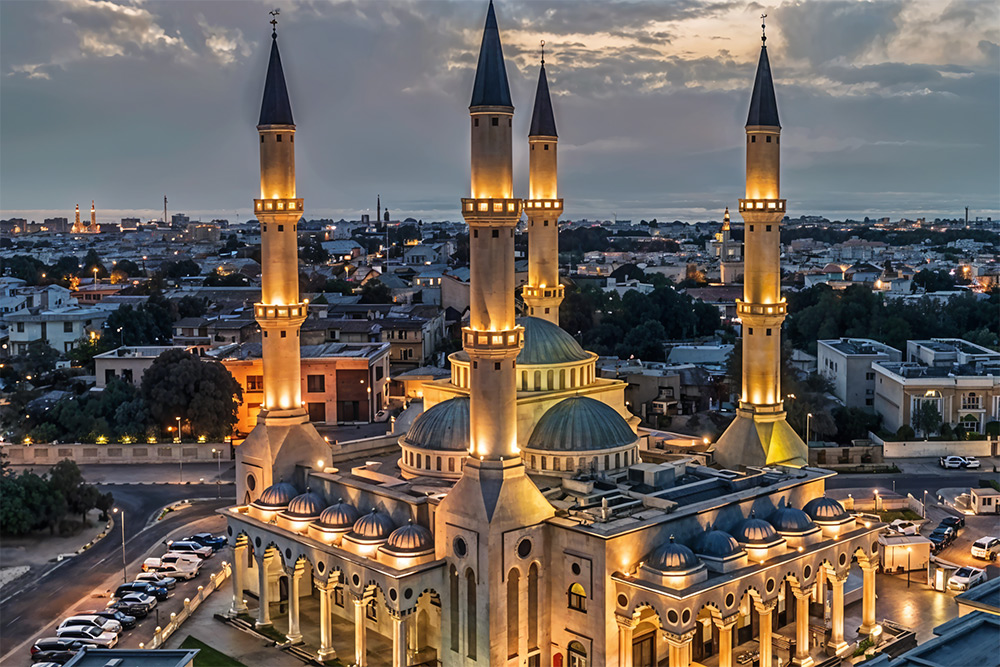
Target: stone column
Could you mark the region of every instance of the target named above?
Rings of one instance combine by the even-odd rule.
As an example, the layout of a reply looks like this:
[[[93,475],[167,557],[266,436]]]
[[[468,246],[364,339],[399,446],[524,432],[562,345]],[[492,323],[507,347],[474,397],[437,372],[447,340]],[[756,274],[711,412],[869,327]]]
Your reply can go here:
[[[234,547],[234,556],[232,565],[233,597],[232,603],[229,614],[232,618],[247,611],[247,606],[244,598],[245,594],[246,562],[248,545],[245,539],[240,539]]]
[[[862,623],[858,633],[865,635],[870,634],[876,625],[876,620],[875,603],[876,599],[875,588],[875,574],[877,563],[875,559],[863,559],[859,558],[859,564],[862,570],[863,576],[862,611]]]
[[[302,639],[302,635],[300,631],[299,614],[300,602],[299,598],[300,594],[300,583],[305,569],[302,561],[297,561],[294,565],[290,578],[289,595],[289,610],[287,639],[293,644],[298,642]]]
[[[773,661],[772,656],[773,651],[772,644],[772,613],[776,606],[778,600],[760,601],[754,600],[754,606],[759,616],[759,649],[760,659],[759,663],[761,667],[771,667]]]
[[[738,615],[734,615],[726,618],[717,618],[713,616],[713,621],[719,632],[719,667],[733,667],[733,637],[732,633],[738,619]]]
[[[319,590],[320,614],[320,646],[317,656],[321,662],[337,658],[336,652],[332,645],[332,596],[336,581],[316,582]]]
[[[801,667],[809,667],[814,663],[810,655],[809,636],[809,608],[810,598],[813,594],[814,585],[806,588],[792,586],[792,591],[796,600],[796,648],[793,663]]]
[[[694,635],[694,631],[691,631],[678,635],[669,632],[665,632],[665,636],[668,642],[669,648],[669,667],[690,667],[691,663],[691,646]]]
[[[831,623],[831,637],[828,647],[835,655],[848,646],[844,639],[844,587],[848,574],[844,573],[827,573],[832,586]]]
[[[365,606],[368,599],[364,596],[356,596],[352,598],[354,606],[355,622],[355,665],[358,667],[366,667],[367,663],[365,615]]]
[[[401,613],[395,612],[390,612],[392,627],[392,667],[406,667],[407,663],[406,649],[407,649],[406,635],[405,618]]]
[[[615,614],[615,619],[618,625],[618,649],[619,663],[620,667],[632,667],[633,663],[633,640],[635,621],[633,617],[627,617]]]
[[[269,611],[269,603],[270,605],[268,586],[269,584],[267,571],[273,557],[266,553],[262,558],[255,560],[258,567],[259,581],[259,603],[258,618],[255,624],[257,628],[271,626],[271,621]]]

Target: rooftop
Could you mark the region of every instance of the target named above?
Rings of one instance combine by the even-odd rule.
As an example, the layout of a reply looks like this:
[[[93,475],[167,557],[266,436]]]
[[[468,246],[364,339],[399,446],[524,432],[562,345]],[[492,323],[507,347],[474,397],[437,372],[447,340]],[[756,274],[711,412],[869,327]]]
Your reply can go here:
[[[901,352],[882,343],[869,339],[860,339],[843,338],[839,339],[821,340],[817,342],[841,352],[846,355],[867,356],[872,355],[887,354],[890,350],[899,354]]]
[[[160,650],[84,648],[65,665],[69,667],[185,667],[192,664],[198,652],[197,650],[178,649],[170,650]]]

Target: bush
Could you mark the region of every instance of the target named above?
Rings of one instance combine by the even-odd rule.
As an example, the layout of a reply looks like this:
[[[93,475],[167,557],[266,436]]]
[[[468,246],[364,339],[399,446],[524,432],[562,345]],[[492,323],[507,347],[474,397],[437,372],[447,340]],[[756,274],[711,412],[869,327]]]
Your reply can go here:
[[[912,440],[915,436],[915,431],[911,426],[907,425],[903,425],[895,433],[896,437],[900,440]]]

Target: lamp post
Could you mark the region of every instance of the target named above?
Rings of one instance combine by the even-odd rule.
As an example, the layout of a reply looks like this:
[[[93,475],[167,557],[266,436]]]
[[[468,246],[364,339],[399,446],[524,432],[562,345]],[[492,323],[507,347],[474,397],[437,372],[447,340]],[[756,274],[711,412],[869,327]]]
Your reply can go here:
[[[177,423],[177,435],[178,443],[182,442],[181,441],[182,436],[181,427],[181,418],[179,417],[175,417],[175,419]]]
[[[810,438],[811,428],[810,430],[812,414],[807,412],[806,436],[806,444],[808,445]]]
[[[218,471],[217,476],[217,497],[221,499],[221,450],[218,450],[215,448],[212,449],[213,456],[215,456],[217,460],[217,467]]]
[[[910,586],[910,567],[911,547],[908,546],[906,549],[907,553],[907,588],[911,587]]]
[[[873,490],[873,497],[875,508],[875,509],[876,514],[879,510],[879,502],[878,504],[879,494],[878,490],[877,488]]]
[[[927,514],[926,514],[927,492],[926,488],[923,492],[923,496],[922,515],[923,518],[926,518]]]
[[[125,348],[124,347],[124,336],[123,327],[118,327],[116,331],[121,334],[121,347]]]
[[[93,269],[94,279],[94,285],[96,286],[98,283],[98,267],[95,266]]]
[[[121,513],[121,531],[122,553],[123,577],[123,583],[128,583],[126,562],[125,543],[125,514],[124,509],[119,510],[117,507],[113,509],[113,513]]]

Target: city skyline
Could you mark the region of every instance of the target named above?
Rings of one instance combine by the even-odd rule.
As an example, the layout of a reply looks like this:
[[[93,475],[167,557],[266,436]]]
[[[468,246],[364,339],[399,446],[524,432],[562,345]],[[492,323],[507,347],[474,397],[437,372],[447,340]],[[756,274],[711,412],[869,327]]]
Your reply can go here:
[[[945,217],[997,216],[1000,173],[995,104],[998,93],[996,14],[988,3],[788,3],[773,5],[692,2],[629,2],[610,10],[601,3],[497,3],[497,14],[510,17],[504,41],[514,104],[515,195],[527,196],[527,128],[542,38],[566,162],[561,181],[569,201],[565,217],[718,220],[741,182],[743,91],[760,43],[759,14],[768,14],[768,44],[787,132],[784,181],[791,193],[789,215]],[[240,130],[256,116],[260,84],[254,77],[267,59],[266,6],[255,3],[83,3],[76,2],[2,4],[0,217],[71,217],[74,204],[95,198],[101,222],[129,215],[160,218],[163,194],[170,198],[169,210],[203,218],[248,219],[252,213],[242,185],[257,167],[253,148]],[[466,146],[453,138],[462,116],[452,100],[467,97],[478,36],[472,26],[482,2],[286,4],[280,18],[295,115],[300,125],[301,190],[311,203],[305,217],[352,218],[372,207],[377,193],[392,212],[425,219],[459,219],[454,184],[468,178]]]

